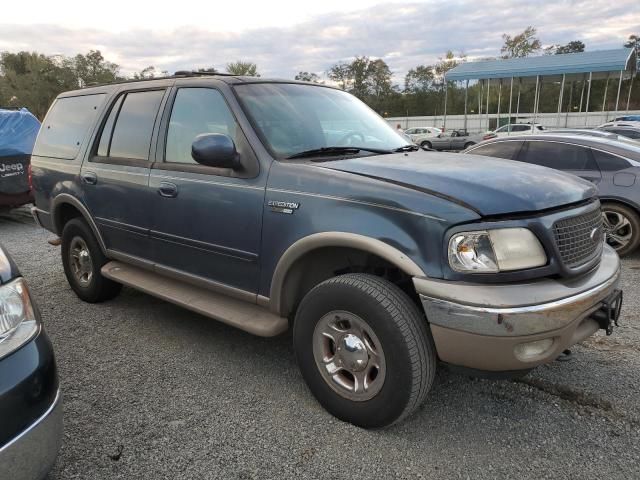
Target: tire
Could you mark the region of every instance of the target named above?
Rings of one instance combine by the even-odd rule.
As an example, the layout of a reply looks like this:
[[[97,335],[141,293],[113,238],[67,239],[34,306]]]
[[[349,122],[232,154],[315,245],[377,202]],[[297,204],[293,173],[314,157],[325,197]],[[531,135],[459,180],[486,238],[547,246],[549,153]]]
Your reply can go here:
[[[464,150],[468,149],[469,148],[474,145],[476,144],[473,142],[467,142],[464,146]]]
[[[437,361],[435,347],[426,320],[414,302],[394,284],[373,275],[361,274],[346,274],[328,280],[316,286],[303,298],[296,315],[293,334],[296,357],[303,376],[312,393],[324,408],[339,419],[366,428],[380,428],[401,421],[417,409],[425,398],[434,380]],[[356,375],[366,377],[360,385],[368,385],[368,390],[356,391]],[[353,339],[352,331],[357,331],[362,340],[359,349]],[[358,364],[363,371],[352,373],[348,368]],[[337,372],[329,373],[331,365],[341,365]],[[353,355],[361,355],[362,362],[353,361]],[[328,331],[334,336],[333,341],[324,334]]]
[[[604,202],[601,207],[603,214],[604,225],[607,236],[607,243],[615,249],[620,257],[626,256],[636,250],[640,244],[640,217],[636,211],[624,205],[613,203]]]
[[[432,149],[432,145],[431,142],[427,141],[424,141],[421,143],[421,147],[428,149]]]
[[[109,261],[104,255],[93,233],[85,221],[80,218],[74,218],[65,224],[62,234],[61,252],[63,265],[66,277],[69,284],[79,298],[86,302],[93,303],[101,302],[114,298],[120,291],[123,286],[102,276],[100,271],[102,266]],[[71,251],[76,251],[77,262],[72,259]]]

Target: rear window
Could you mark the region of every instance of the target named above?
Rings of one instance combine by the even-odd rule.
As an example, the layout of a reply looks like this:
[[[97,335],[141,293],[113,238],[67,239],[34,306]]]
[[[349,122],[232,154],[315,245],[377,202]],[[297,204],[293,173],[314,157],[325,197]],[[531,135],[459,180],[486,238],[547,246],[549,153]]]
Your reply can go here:
[[[103,93],[73,97],[66,97],[57,99],[46,117],[32,154],[39,156],[66,159],[75,159],[88,131],[93,124],[105,97]]]
[[[489,143],[474,149],[468,153],[470,154],[487,156],[505,159],[514,159],[521,148],[522,142],[518,141],[508,141],[504,142],[497,142]]]
[[[604,152],[598,150],[592,149],[592,152],[601,171],[614,171],[623,170],[630,167],[631,165],[629,161],[617,156]]]
[[[526,142],[525,146],[518,156],[518,160],[547,167],[563,170],[598,170],[589,149],[585,147],[555,142],[548,142],[536,141],[534,142]]]

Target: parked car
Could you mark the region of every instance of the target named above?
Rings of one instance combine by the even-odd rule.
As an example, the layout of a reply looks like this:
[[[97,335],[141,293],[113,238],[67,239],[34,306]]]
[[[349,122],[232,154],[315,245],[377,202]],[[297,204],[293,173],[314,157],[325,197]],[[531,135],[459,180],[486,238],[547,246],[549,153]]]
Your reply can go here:
[[[31,152],[41,123],[26,109],[14,110],[0,109],[0,209],[15,207],[32,202],[30,169],[29,164]]]
[[[464,130],[453,130],[442,132],[436,137],[423,140],[420,144],[423,148],[437,150],[462,150],[470,147],[486,139],[495,137],[491,134],[470,134]]]
[[[423,146],[421,145],[430,138],[436,137],[442,133],[441,129],[434,127],[416,127],[405,130],[405,134],[407,134],[415,144]]]
[[[515,134],[519,135],[539,133],[546,129],[540,124],[524,123],[514,123],[505,125],[493,131],[486,132],[490,134],[492,133],[499,137],[508,136]]]
[[[303,378],[320,403],[338,418],[365,427],[382,427],[398,421],[415,411],[428,393],[439,361],[480,371],[522,372],[557,358],[564,349],[603,328],[611,332],[620,306],[618,255],[603,242],[599,201],[593,184],[563,172],[496,159],[482,162],[464,155],[431,153],[406,143],[387,122],[349,93],[327,86],[244,77],[191,75],[86,88],[59,95],[48,112],[32,157],[36,204],[32,212],[39,223],[62,238],[61,258],[70,287],[87,303],[113,299],[124,284],[257,335],[273,336],[292,326],[295,353]],[[329,145],[324,131],[341,126],[344,133]]]
[[[62,409],[53,349],[41,323],[39,312],[32,300],[26,282],[5,250],[0,245],[0,478],[10,480],[41,480],[55,463],[62,436]]]
[[[497,139],[481,144],[464,153],[516,160],[563,170],[589,180],[597,186],[601,203],[607,241],[622,256],[632,253],[640,244],[640,146],[628,141],[624,142],[612,139],[590,136],[559,134],[546,134],[529,137],[511,137],[507,139]]]
[[[603,126],[599,128],[599,130],[610,133],[612,133],[634,140],[640,140],[640,122],[637,126],[626,126],[622,125],[616,126]]]
[[[640,128],[640,121],[612,121],[600,125],[596,128],[600,129],[604,129],[614,127],[625,127]]]
[[[639,122],[640,122],[640,115],[624,115],[626,116],[617,117],[613,120],[617,122],[623,121],[622,122],[628,121]]]

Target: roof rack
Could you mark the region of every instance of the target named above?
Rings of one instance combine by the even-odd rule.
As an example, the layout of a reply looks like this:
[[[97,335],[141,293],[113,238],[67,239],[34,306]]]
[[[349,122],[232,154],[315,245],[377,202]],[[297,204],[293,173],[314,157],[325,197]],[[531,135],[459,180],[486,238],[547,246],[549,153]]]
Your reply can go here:
[[[237,75],[229,73],[213,71],[209,70],[203,71],[197,71],[182,70],[174,72],[173,76],[176,77],[207,76],[237,76]]]
[[[123,84],[145,81],[161,80],[177,78],[204,76],[221,76],[234,77],[238,75],[228,73],[209,71],[198,71],[180,70],[171,75],[148,78],[130,79],[125,79],[104,83],[98,83],[92,82],[80,88],[82,89],[100,86]]]

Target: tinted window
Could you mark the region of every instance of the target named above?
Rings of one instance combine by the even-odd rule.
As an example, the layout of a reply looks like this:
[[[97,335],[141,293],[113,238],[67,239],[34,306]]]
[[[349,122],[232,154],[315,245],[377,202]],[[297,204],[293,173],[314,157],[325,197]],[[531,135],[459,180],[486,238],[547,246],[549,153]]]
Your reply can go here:
[[[217,90],[205,88],[181,88],[177,92],[172,111],[167,135],[165,157],[167,162],[189,163],[196,164],[191,155],[191,145],[196,136],[203,133],[219,133],[227,135],[235,140],[236,134],[236,123],[221,93]]]
[[[506,159],[514,159],[521,147],[522,143],[517,141],[509,141],[507,142],[495,142],[484,145],[469,152],[471,154],[475,154]]]
[[[152,133],[155,119],[164,93],[163,89],[154,91],[127,93],[119,113],[113,133],[109,156],[132,159],[148,160]]]
[[[554,142],[546,142],[538,141],[536,142],[526,142],[524,147],[519,155],[518,160],[547,167],[565,170],[597,170],[596,166],[589,149],[584,147]]]
[[[625,169],[629,167],[630,163],[626,160],[620,157],[607,153],[597,150],[591,150],[595,158],[599,168],[603,171],[616,171]]]
[[[530,130],[530,126],[524,125],[514,125],[511,130],[513,132],[521,132],[528,131]]]
[[[121,95],[117,100],[112,107],[109,115],[102,132],[98,149],[97,154],[99,156],[108,156],[109,144],[116,116],[118,115],[120,107],[124,98],[124,95]]]
[[[97,115],[99,108],[104,100],[104,94],[61,98],[57,99],[46,117],[33,152],[34,155],[66,159],[72,159],[76,157],[87,132],[92,125]]]
[[[640,138],[640,131],[637,132],[632,130],[616,129],[608,129],[608,131],[615,133],[619,135],[634,139],[636,139]]]

